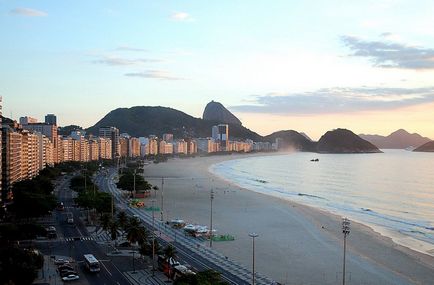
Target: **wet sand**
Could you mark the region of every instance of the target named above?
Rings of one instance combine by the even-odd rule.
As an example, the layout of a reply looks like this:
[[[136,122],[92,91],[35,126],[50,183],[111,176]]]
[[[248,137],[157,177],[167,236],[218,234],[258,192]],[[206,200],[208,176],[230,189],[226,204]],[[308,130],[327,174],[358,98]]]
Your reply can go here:
[[[199,157],[188,159],[173,159],[165,163],[145,165],[145,175],[150,183],[161,188],[161,178],[154,178],[164,176],[164,219],[182,218],[188,222],[206,225],[210,225],[210,191],[214,190],[213,211],[213,228],[217,230],[217,234],[230,234],[236,237],[234,242],[214,242],[213,247],[227,256],[249,267],[252,263],[252,241],[248,234],[254,232],[260,236],[255,240],[256,250],[256,270],[283,284],[338,284],[342,282],[343,236],[341,232],[341,217],[329,213],[318,209],[243,189],[210,173],[209,166],[225,160],[247,157],[252,155],[229,155],[227,156]],[[395,244],[390,238],[382,236],[366,226],[352,222],[351,232],[347,240],[347,284],[434,284],[434,257],[423,254]],[[157,199],[161,204],[161,198],[159,194]]]

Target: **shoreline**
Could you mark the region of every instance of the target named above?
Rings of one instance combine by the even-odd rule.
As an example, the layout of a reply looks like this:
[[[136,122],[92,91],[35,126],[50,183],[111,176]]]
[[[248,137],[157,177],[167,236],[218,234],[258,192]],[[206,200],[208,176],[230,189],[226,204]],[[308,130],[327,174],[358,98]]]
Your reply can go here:
[[[167,176],[164,187],[164,196],[166,208],[166,219],[179,218],[209,226],[209,190],[213,188],[215,193],[214,206],[214,227],[218,230],[217,234],[233,234],[237,240],[233,242],[215,242],[214,247],[227,256],[248,266],[251,264],[251,241],[247,233],[253,231],[260,234],[257,244],[258,254],[264,258],[257,259],[257,270],[281,283],[294,282],[314,284],[335,284],[342,264],[342,235],[340,229],[341,217],[322,209],[242,188],[218,175],[209,171],[213,165],[224,161],[249,157],[281,155],[286,153],[260,153],[262,154],[203,157],[184,159],[175,159],[165,163],[150,165],[145,168],[145,176]],[[434,277],[434,257],[414,251],[396,243],[390,238],[359,222],[353,222],[351,234],[348,240],[349,257],[347,263],[353,281],[368,282],[375,284],[425,284]],[[160,181],[149,179],[151,183],[160,187]],[[314,274],[308,268],[317,268]]]
[[[407,250],[427,255],[434,257],[434,245],[424,241],[408,236],[394,232],[383,227],[370,224],[353,217],[351,217],[351,224],[356,223],[368,227],[372,231],[377,234],[383,237],[388,238],[397,246],[401,246]],[[309,207],[316,211],[322,211],[330,215],[337,217],[344,217],[337,211],[333,211],[329,209],[322,208],[321,206],[310,205],[299,201],[295,201],[289,198],[282,197],[271,193],[268,194],[241,186],[220,174],[212,168],[219,164],[230,160],[226,160],[209,166],[208,170],[210,174],[223,180],[235,186],[235,187],[239,187],[247,191],[251,191],[256,193],[265,195],[276,198],[293,203],[300,206]],[[282,155],[291,154],[289,153],[279,153]],[[233,160],[244,159],[242,158],[237,158]]]

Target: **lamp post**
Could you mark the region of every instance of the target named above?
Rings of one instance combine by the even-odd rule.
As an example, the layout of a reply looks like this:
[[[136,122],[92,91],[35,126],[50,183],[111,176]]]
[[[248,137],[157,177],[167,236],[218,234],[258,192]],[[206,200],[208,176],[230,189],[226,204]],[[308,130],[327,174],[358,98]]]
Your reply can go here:
[[[164,177],[160,178],[162,179],[161,184],[161,212],[160,210],[161,216],[161,220],[163,223],[164,219],[163,213],[164,209],[164,202],[163,204],[164,200]]]
[[[133,273],[136,273],[135,266],[135,253],[134,248],[132,252],[133,256],[133,261],[132,259],[133,263]]]
[[[136,169],[134,170],[133,179],[133,188],[134,196],[132,197],[135,197],[136,193]]]
[[[211,190],[210,195],[210,247],[212,247],[213,235],[213,206],[214,192],[215,191]]]
[[[258,237],[258,234],[254,233],[250,233],[249,235],[252,239],[252,285],[255,285],[255,238]]]
[[[345,285],[346,265],[346,238],[350,233],[350,223],[349,219],[345,218],[343,218],[342,223],[342,231],[344,235],[344,245],[343,264],[343,279],[342,284]]]
[[[152,276],[155,276],[155,235],[154,220],[155,222],[154,207],[155,201],[153,198],[152,203]]]

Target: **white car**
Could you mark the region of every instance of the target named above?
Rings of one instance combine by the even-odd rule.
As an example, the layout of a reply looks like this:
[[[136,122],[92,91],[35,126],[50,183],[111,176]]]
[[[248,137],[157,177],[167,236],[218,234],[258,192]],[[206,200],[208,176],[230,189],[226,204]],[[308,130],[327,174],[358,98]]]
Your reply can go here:
[[[79,276],[75,274],[71,274],[69,275],[68,275],[64,277],[62,277],[62,280],[65,281],[71,281],[78,280],[79,278]]]

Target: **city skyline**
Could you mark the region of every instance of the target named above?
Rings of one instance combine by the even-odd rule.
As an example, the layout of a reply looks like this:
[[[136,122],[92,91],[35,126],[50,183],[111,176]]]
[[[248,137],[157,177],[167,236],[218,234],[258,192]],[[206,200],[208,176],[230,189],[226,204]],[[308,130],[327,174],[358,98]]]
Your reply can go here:
[[[385,1],[351,3],[306,1],[302,3],[276,1],[271,5],[255,1],[223,2],[206,4],[195,1],[183,2],[133,2],[123,5],[114,1],[92,2],[77,1],[70,5],[41,1],[25,3],[0,1],[0,30],[5,40],[0,49],[1,94],[4,102],[3,114],[7,117],[33,116],[41,120],[47,113],[56,113],[61,126],[72,124],[89,127],[115,108],[148,105],[159,105],[178,109],[195,117],[201,117],[205,104],[212,100],[221,102],[241,120],[245,126],[263,135],[283,129],[292,129],[304,132],[316,140],[328,130],[343,127],[355,132],[386,135],[400,128],[434,139],[434,89],[431,79],[434,74],[434,49],[433,32],[429,29],[434,23],[430,13],[434,4],[427,1],[420,1],[417,6],[408,1]]]

